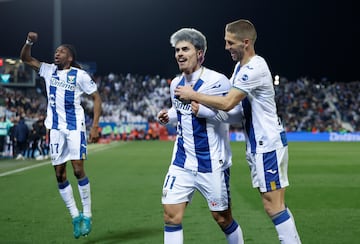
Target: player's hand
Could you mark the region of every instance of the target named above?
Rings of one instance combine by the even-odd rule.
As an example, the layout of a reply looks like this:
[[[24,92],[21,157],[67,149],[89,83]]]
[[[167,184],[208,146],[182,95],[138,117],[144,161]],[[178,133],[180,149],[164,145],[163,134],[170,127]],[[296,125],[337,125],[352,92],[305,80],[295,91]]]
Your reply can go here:
[[[196,116],[198,114],[199,110],[199,106],[200,106],[198,102],[194,101],[192,101],[191,104],[192,111]]]
[[[89,140],[90,143],[94,143],[98,142],[100,136],[99,129],[98,131],[99,127],[97,126],[93,126],[92,128],[91,126]]]
[[[174,89],[175,96],[177,96],[179,100],[188,101],[194,100],[195,94],[196,93],[193,89],[192,86],[179,86]]]
[[[29,32],[27,38],[28,40],[34,43],[36,42],[38,38],[38,34],[35,32]]]
[[[158,120],[161,124],[167,124],[169,122],[169,118],[168,113],[166,110],[161,110],[158,114],[157,116]]]

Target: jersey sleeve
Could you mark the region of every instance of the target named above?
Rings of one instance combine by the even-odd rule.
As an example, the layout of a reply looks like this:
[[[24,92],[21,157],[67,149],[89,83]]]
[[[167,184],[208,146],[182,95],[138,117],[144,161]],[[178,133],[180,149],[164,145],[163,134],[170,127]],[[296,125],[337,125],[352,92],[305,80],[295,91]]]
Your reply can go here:
[[[94,82],[92,78],[89,74],[82,70],[78,70],[82,73],[80,73],[79,85],[84,92],[89,95],[97,91],[97,86],[95,82]]]
[[[243,91],[248,94],[248,93],[252,93],[250,92],[257,87],[261,86],[263,78],[266,74],[266,70],[263,62],[256,61],[258,62],[252,62],[245,66],[241,68],[237,75],[236,75],[233,86]]]

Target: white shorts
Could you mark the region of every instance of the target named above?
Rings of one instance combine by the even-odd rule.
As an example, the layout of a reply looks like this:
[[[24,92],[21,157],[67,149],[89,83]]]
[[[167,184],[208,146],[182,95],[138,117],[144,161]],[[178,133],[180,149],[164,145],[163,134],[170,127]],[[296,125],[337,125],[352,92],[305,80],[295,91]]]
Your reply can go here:
[[[250,168],[251,174],[252,184],[254,188],[259,188],[261,192],[267,192],[286,187],[289,185],[288,177],[287,173],[288,169],[288,146],[266,153],[246,153],[246,158]]]
[[[54,129],[50,129],[50,146],[49,144],[52,165],[57,165],[62,164],[70,160],[86,159],[87,151],[87,146],[86,135],[85,131],[76,130],[66,131],[62,131]]]
[[[210,211],[223,211],[228,209],[230,204],[230,193],[229,188],[230,170],[229,168],[225,170],[219,169],[218,171],[210,173],[202,173],[189,170],[173,165],[171,165],[165,179],[163,187],[162,204],[177,204],[187,202],[191,202],[195,190],[198,190],[204,197],[207,201]]]

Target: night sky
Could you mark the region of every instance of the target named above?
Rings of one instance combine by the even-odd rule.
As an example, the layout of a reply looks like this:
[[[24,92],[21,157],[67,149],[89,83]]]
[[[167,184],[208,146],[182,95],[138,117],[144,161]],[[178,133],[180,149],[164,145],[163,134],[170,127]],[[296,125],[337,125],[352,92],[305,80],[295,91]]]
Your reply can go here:
[[[183,27],[190,27],[198,29],[207,37],[208,47],[204,65],[230,76],[234,65],[229,53],[224,48],[224,27],[226,23],[242,18],[250,19],[257,29],[258,37],[255,47],[257,53],[268,61],[272,73],[291,80],[306,76],[320,80],[325,78],[330,81],[360,81],[359,63],[359,29],[359,13],[355,7],[355,1],[313,0],[292,1],[288,0],[247,0],[132,0],[62,0],[62,43],[73,43],[77,49],[79,61],[97,62],[97,74],[105,75],[111,72],[157,75],[170,79],[179,72],[174,57],[174,51],[169,42],[172,33]],[[2,30],[0,37],[0,56],[18,57],[29,30],[38,32],[39,38],[32,51],[33,56],[42,61],[52,62],[53,52],[53,0],[0,0],[0,14]]]

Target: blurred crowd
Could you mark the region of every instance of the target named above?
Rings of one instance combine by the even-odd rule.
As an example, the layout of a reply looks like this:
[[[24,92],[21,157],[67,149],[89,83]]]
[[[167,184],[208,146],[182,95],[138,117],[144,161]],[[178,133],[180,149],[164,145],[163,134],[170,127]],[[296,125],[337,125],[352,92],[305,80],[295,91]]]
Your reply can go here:
[[[346,83],[321,81],[305,78],[300,78],[294,81],[281,80],[275,88],[278,113],[287,131],[335,132],[360,131],[360,81]],[[117,74],[111,73],[106,76],[93,76],[98,86],[103,102],[102,108],[103,110],[100,122],[107,123],[114,123],[121,128],[121,124],[138,123],[149,123],[148,131],[139,130],[135,127],[119,133],[119,140],[158,139],[160,130],[156,120],[156,115],[160,110],[171,106],[169,86],[171,80],[157,76],[130,74]],[[19,159],[28,158],[43,159],[48,157],[48,143],[47,132],[43,124],[46,111],[46,98],[43,83],[39,77],[36,88],[4,87],[0,86],[0,149],[2,157],[13,157]],[[86,123],[89,128],[92,123],[92,98],[83,95],[82,103],[86,112]],[[241,127],[233,127],[232,130],[242,130]]]

